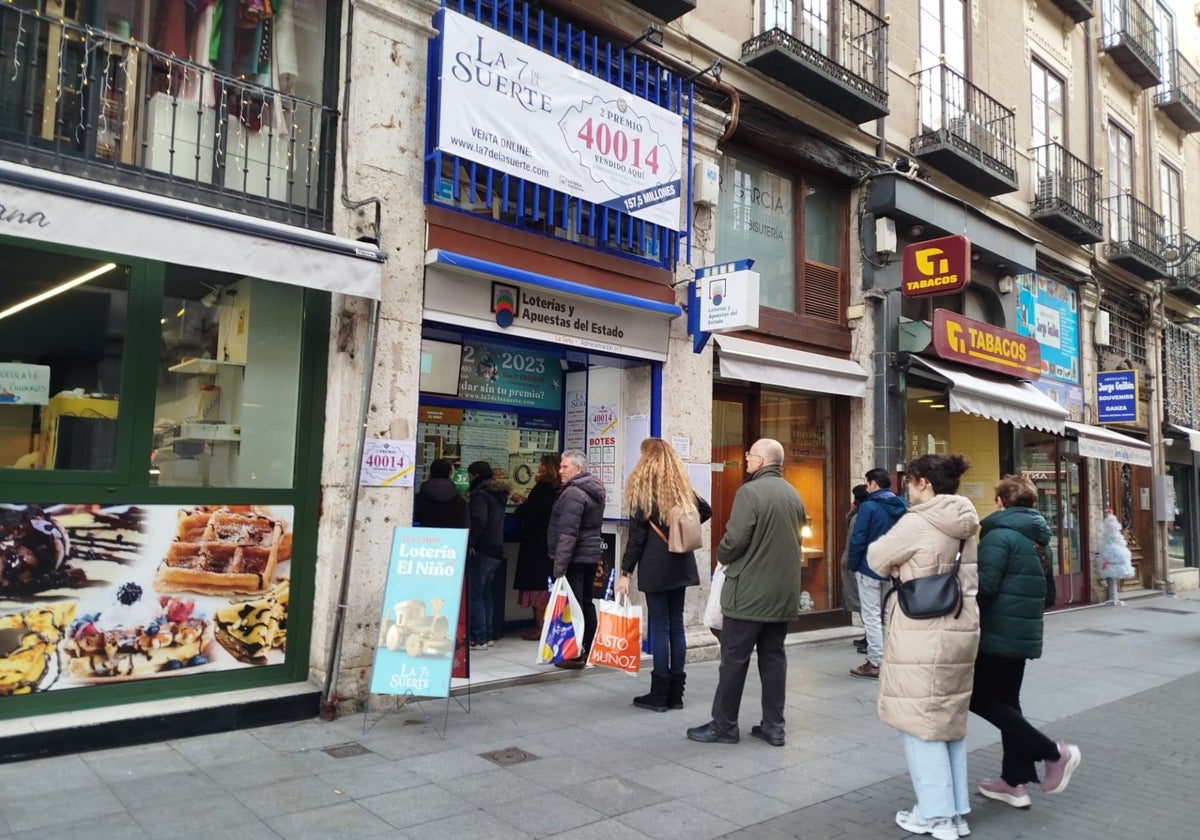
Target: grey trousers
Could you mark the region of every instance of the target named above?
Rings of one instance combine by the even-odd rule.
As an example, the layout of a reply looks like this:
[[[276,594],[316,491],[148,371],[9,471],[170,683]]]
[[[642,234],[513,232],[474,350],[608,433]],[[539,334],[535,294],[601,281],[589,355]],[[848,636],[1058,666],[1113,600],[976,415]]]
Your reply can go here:
[[[715,730],[722,734],[739,734],[738,721],[740,706],[751,655],[757,647],[758,668],[762,690],[762,729],[768,736],[783,736],[787,662],[784,644],[787,633],[787,622],[768,623],[742,620],[728,617],[724,618],[720,639],[721,649],[719,679],[712,706],[712,718]]]

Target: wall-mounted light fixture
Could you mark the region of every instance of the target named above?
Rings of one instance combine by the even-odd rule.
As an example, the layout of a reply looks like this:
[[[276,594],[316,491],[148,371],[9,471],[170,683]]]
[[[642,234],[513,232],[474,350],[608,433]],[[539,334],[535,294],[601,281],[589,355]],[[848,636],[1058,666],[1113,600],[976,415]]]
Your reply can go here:
[[[1014,278],[1010,275],[1002,275],[997,280],[997,291],[1001,294],[1009,294],[1013,291],[1014,283]]]
[[[623,49],[630,49],[644,42],[656,47],[660,48],[664,46],[663,35],[663,29],[651,23],[639,36],[629,43],[625,45]]]

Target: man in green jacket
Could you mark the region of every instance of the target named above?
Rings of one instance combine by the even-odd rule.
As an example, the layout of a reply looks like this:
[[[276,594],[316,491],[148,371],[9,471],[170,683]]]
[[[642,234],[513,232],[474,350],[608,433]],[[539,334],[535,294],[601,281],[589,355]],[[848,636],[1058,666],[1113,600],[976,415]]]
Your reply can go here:
[[[746,454],[747,479],[735,495],[726,530],[717,550],[717,561],[726,567],[721,599],[723,623],[718,687],[713,698],[711,722],[688,730],[687,737],[697,742],[733,744],[739,741],[738,715],[751,655],[757,647],[759,676],[762,686],[762,720],[750,733],[774,746],[783,746],[787,661],[784,646],[788,625],[799,613],[801,561],[801,533],[807,518],[799,493],[780,475],[785,451],[777,440],[759,439]]]

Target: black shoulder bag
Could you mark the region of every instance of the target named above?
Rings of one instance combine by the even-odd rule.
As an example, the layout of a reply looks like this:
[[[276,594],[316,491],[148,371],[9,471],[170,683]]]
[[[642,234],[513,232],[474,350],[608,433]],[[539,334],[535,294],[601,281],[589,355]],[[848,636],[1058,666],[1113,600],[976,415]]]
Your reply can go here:
[[[895,594],[902,612],[909,618],[920,619],[936,618],[953,612],[956,619],[962,612],[963,600],[958,575],[965,541],[961,539],[953,569],[950,573],[930,575],[902,582],[895,576],[891,577],[892,585],[885,598]]]

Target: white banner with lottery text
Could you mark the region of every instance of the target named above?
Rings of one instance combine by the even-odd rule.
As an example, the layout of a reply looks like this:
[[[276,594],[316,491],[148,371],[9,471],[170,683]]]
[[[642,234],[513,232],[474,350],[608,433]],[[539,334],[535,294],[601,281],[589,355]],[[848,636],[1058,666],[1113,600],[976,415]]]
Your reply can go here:
[[[453,11],[444,10],[438,143],[439,150],[674,230],[680,230],[681,189],[682,117],[601,80],[562,61]]]

